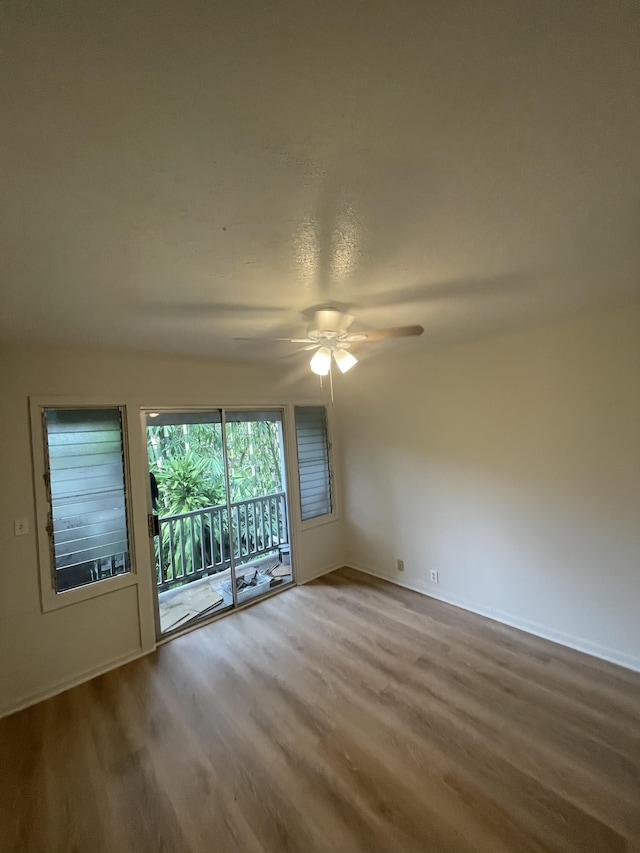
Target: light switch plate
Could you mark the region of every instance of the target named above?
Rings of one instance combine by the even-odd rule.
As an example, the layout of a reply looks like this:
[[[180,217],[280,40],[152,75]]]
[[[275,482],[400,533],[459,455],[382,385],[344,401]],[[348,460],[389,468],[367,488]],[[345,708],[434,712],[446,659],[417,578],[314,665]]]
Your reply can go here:
[[[28,534],[29,530],[29,524],[27,518],[18,518],[14,520],[14,536],[22,536]]]

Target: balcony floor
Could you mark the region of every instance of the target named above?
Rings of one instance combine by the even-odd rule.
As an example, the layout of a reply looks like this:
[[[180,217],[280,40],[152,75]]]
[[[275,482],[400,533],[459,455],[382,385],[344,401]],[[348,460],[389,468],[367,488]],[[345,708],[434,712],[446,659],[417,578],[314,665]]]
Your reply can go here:
[[[233,602],[230,586],[231,570],[227,569],[207,577],[199,578],[174,589],[158,593],[161,634],[164,634],[186,626],[199,618],[232,608]],[[242,603],[292,582],[291,566],[279,564],[277,554],[260,557],[236,567],[236,576],[240,578],[257,571],[268,576],[273,572],[280,573],[288,569],[287,574],[276,578],[279,584],[264,583],[238,591],[238,602]]]

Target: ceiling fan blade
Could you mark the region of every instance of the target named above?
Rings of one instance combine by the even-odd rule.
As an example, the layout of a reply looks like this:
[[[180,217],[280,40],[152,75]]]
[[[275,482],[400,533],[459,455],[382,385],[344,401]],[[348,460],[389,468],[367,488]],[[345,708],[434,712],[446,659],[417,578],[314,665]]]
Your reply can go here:
[[[248,305],[229,303],[201,302],[185,303],[171,303],[155,302],[145,306],[146,309],[157,313],[176,315],[180,314],[184,315],[219,314],[257,315],[266,314],[283,314],[291,310],[289,308],[270,305]]]
[[[347,340],[369,342],[398,338],[420,336],[424,331],[424,327],[417,325],[412,325],[370,330],[366,330],[362,332],[358,332],[348,335]]]
[[[367,309],[443,300],[467,300],[471,298],[488,298],[505,294],[518,294],[535,282],[535,278],[531,273],[512,272],[508,273],[484,277],[470,277],[415,284],[407,287],[365,295],[358,299],[357,305]]]
[[[314,346],[319,345],[318,342],[310,338],[303,338],[295,339],[283,337],[234,337],[233,340],[240,341],[250,341],[273,342],[281,342],[305,344],[310,344]]]

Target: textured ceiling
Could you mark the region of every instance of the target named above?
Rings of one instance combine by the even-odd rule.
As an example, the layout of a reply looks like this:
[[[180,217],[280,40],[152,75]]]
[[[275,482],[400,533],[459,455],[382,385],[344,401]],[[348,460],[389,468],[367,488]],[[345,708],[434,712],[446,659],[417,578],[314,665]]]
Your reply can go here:
[[[7,0],[0,33],[1,327],[4,336],[247,358],[280,357],[288,346],[233,342],[235,336],[303,333],[312,305],[350,306],[358,318],[352,329],[420,322],[426,335],[392,346],[411,347],[474,336],[640,292],[640,3],[626,2],[364,0],[279,0],[211,2],[24,2]]]

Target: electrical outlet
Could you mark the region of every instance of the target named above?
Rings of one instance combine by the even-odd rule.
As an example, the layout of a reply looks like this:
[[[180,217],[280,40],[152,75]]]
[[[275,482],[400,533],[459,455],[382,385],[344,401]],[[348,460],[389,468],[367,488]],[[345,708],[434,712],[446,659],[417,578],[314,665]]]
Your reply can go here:
[[[18,518],[14,520],[14,536],[21,536],[26,535],[29,531],[29,526],[27,518]]]
[[[436,570],[431,570],[430,573],[430,578],[431,582],[435,583],[439,583],[439,578],[438,571]]]
[[[398,559],[397,562],[397,570],[401,572],[404,571],[404,562],[402,559]]]

